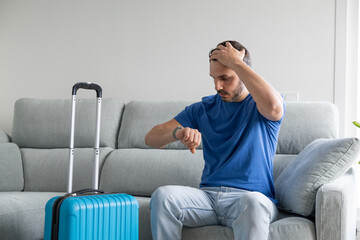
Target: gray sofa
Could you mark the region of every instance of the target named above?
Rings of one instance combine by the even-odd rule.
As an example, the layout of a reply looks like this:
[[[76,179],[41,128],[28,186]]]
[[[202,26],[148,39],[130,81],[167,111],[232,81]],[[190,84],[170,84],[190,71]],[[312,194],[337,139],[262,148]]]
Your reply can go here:
[[[10,137],[0,130],[0,240],[43,239],[44,206],[51,197],[63,194],[66,190],[71,106],[70,100],[19,99],[15,104],[12,136]],[[171,119],[190,102],[148,102],[134,101],[125,105],[119,99],[103,99],[100,142],[101,148],[100,160],[101,164],[100,189],[112,192],[124,192],[135,196],[140,204],[140,239],[151,239],[149,202],[152,192],[157,188],[164,185],[185,185],[198,187],[204,164],[201,147],[193,155],[178,142],[171,144],[164,149],[151,149],[145,145],[144,138],[147,132],[155,125]],[[281,211],[279,219],[271,224],[269,240],[285,239],[316,239],[320,240],[337,239],[348,240],[355,239],[355,180],[353,167],[347,166],[340,175],[320,185],[314,193],[316,198],[312,213],[306,217],[294,213]],[[277,153],[274,160],[274,176],[275,182],[290,162],[292,162],[306,146],[315,139],[322,138],[332,139],[338,137],[338,112],[334,104],[323,102],[312,103],[300,102],[286,102],[286,114],[280,132]],[[95,116],[95,100],[78,100],[75,141],[74,190],[90,187],[91,183]],[[183,239],[233,239],[232,229],[221,226],[208,226],[196,228],[183,228]],[[299,174],[294,170],[294,175]]]

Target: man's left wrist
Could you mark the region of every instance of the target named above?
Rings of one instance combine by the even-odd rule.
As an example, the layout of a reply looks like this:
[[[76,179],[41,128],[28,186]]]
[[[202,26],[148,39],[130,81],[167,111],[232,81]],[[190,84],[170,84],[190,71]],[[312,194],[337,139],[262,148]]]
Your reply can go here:
[[[174,139],[178,140],[180,139],[176,137],[176,134],[178,130],[183,129],[183,127],[179,126],[178,126],[173,130],[172,134]]]

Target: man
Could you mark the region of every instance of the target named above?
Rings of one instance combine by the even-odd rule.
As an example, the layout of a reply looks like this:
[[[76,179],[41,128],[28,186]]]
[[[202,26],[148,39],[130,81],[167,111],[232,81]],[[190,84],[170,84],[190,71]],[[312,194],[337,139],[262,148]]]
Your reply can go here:
[[[150,205],[151,209],[151,225],[154,240],[170,240],[181,239],[182,226],[195,227],[210,225],[224,225],[233,229],[235,239],[252,240],[266,240],[269,232],[269,225],[277,216],[277,202],[274,197],[273,168],[273,158],[275,154],[279,129],[284,113],[284,106],[282,97],[273,87],[250,67],[251,59],[248,50],[242,45],[234,40],[220,43],[209,55],[210,69],[210,75],[214,80],[216,95],[205,97],[201,101],[187,107],[172,120],[154,127],[146,136],[145,141],[150,147],[161,148],[172,142],[179,140],[194,154],[202,140],[205,165],[199,189],[183,186],[162,186],[153,193]]]

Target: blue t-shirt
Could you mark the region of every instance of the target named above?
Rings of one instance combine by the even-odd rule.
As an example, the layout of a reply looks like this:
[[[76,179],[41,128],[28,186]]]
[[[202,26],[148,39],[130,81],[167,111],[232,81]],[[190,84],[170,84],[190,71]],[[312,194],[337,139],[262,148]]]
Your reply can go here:
[[[208,97],[204,97],[201,102],[195,103],[187,107],[174,118],[184,127],[188,127],[199,130],[202,135],[203,153],[205,162],[205,166],[202,175],[200,187],[209,187],[224,186],[260,192],[267,196],[276,203],[273,178],[273,160],[276,150],[278,134],[282,120],[276,121],[271,121],[262,116],[258,110],[255,102],[250,93],[242,102],[224,102],[218,94]]]

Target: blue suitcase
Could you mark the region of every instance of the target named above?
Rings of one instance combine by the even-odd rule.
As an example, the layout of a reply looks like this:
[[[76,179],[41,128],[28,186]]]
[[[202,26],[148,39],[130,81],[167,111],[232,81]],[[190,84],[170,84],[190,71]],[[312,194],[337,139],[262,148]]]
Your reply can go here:
[[[71,125],[69,172],[67,195],[63,196],[58,196],[53,198],[48,201],[45,207],[45,217],[44,240],[123,240],[138,240],[139,236],[139,205],[136,199],[132,196],[122,193],[108,194],[98,190],[99,159],[100,119],[102,92],[101,86],[91,83],[78,83],[74,85],[72,93],[73,95]],[[93,188],[72,192],[73,167],[74,145],[75,112],[76,100],[76,93],[79,88],[90,89],[94,89],[97,93],[96,130],[94,155]]]

